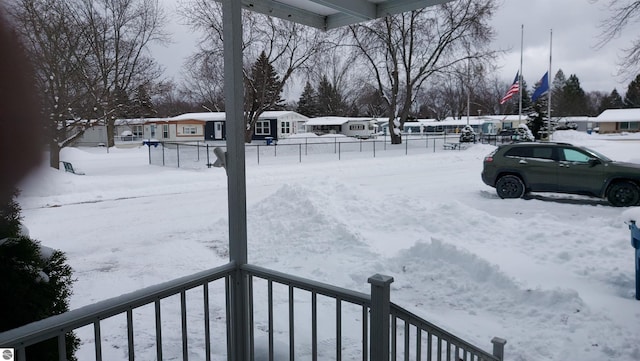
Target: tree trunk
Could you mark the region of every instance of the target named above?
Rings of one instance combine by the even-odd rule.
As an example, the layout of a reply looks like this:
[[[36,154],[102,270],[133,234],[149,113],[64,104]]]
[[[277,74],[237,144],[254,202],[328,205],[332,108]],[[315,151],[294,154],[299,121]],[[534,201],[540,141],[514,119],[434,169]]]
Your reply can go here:
[[[50,164],[51,168],[59,169],[60,159],[60,148],[56,140],[52,139],[49,142]]]
[[[115,131],[115,119],[111,118],[109,118],[106,123],[107,141],[107,146],[108,148],[116,146],[115,145],[114,135]]]
[[[402,144],[401,128],[395,126],[394,122],[395,118],[394,119],[393,117],[389,119],[389,127],[388,127],[391,139],[391,144]],[[396,134],[396,129],[397,127],[398,134]]]

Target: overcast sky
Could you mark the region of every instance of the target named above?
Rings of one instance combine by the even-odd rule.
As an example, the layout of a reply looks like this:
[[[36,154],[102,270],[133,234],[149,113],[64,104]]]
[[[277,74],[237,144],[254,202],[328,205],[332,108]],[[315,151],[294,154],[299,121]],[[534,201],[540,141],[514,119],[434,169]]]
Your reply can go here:
[[[571,74],[577,74],[584,91],[600,90],[609,93],[616,87],[621,94],[625,92],[631,79],[620,79],[615,76],[618,57],[622,48],[629,46],[639,30],[634,24],[627,27],[621,37],[610,42],[601,49],[595,48],[600,33],[599,24],[608,14],[605,7],[608,0],[600,0],[595,3],[591,0],[503,0],[492,21],[496,34],[493,48],[507,50],[506,54],[497,60],[499,77],[510,84],[520,66],[521,26],[524,26],[523,76],[530,87],[542,77],[549,67],[550,31],[553,30],[552,41],[552,76],[561,68],[567,78]],[[186,57],[194,51],[197,35],[190,33],[187,27],[178,24],[174,1],[162,0],[171,21],[167,30],[172,33],[174,43],[166,47],[153,47],[153,53],[161,64],[166,67],[166,75],[178,81],[180,69]]]

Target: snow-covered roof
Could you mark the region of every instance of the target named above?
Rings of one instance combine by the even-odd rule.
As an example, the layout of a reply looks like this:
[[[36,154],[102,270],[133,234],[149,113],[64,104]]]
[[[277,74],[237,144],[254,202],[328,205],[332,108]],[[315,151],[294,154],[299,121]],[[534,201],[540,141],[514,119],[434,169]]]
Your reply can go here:
[[[582,122],[595,121],[596,117],[582,116],[566,116],[568,117],[564,117],[554,118],[559,122],[568,122],[566,123],[573,122]]]
[[[619,122],[640,121],[640,108],[630,108],[628,109],[608,109],[604,111],[597,117],[594,120],[598,122]]]
[[[199,112],[197,113],[187,113],[176,116],[168,119],[171,120],[176,120],[193,119],[207,121],[226,121],[226,112]],[[302,118],[306,118],[306,117],[298,113],[291,111],[265,111],[260,115],[260,119],[269,118],[278,118],[287,115],[294,114]]]
[[[346,117],[328,116],[326,117],[318,117],[309,119],[305,124],[310,126],[317,125],[340,125],[344,124],[348,122],[357,121],[364,121],[375,122],[375,118],[361,117]]]

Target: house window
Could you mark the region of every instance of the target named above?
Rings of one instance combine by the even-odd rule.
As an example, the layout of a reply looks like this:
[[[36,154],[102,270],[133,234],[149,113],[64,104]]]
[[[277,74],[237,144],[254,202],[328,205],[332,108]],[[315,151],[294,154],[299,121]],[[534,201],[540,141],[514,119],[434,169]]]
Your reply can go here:
[[[169,125],[167,124],[163,124],[163,138],[169,138]]]
[[[150,136],[151,138],[155,138],[156,134],[156,125],[150,125]]]
[[[143,126],[141,125],[133,125],[132,128],[132,132],[134,137],[138,138],[142,138],[143,136]]]
[[[636,130],[640,129],[640,122],[620,122],[619,125],[619,129],[622,130]]]
[[[281,133],[283,133],[287,134],[291,133],[291,126],[290,122],[284,122],[284,120],[281,124]]]
[[[363,130],[365,129],[365,125],[363,124],[353,124],[349,126],[350,131],[351,130]]]
[[[194,126],[184,126],[183,129],[183,134],[197,134],[197,128]]]
[[[270,135],[270,121],[268,120],[260,120],[256,122],[255,130],[255,134],[258,135]]]

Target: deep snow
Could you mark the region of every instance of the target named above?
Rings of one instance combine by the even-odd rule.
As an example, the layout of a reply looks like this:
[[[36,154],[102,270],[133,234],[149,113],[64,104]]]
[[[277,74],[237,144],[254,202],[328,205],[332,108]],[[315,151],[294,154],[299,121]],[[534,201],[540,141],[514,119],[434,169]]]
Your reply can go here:
[[[630,361],[640,359],[640,301],[635,300],[634,260],[627,220],[640,217],[640,208],[613,208],[601,200],[584,197],[540,194],[531,199],[501,200],[480,178],[483,157],[496,147],[478,143],[462,151],[428,151],[406,155],[403,147],[376,157],[359,157],[298,162],[297,156],[280,156],[260,165],[247,161],[247,192],[249,263],[368,293],[367,277],[377,273],[393,276],[392,301],[490,352],[492,336],[507,338],[506,360],[609,360]],[[65,252],[77,278],[71,303],[74,308],[228,262],[228,236],[226,175],[222,169],[179,169],[149,165],[146,146],[129,149],[65,148],[61,156],[87,175],[78,176],[44,166],[25,183],[19,201],[23,209],[24,221],[33,238]],[[586,145],[614,159],[640,163],[640,136],[607,136],[565,131],[554,134],[555,139]],[[137,320],[149,329],[136,334],[136,357],[151,359],[155,351],[152,314],[137,314]],[[111,359],[125,359],[126,334],[119,325],[113,331],[103,330],[103,350]],[[165,347],[175,346],[175,358],[180,356],[179,339],[167,335]],[[90,340],[79,353],[81,360],[92,359]],[[336,343],[330,336],[319,335],[321,344]],[[202,359],[202,351],[191,350],[191,359]],[[179,329],[179,319],[164,320]],[[79,334],[93,335],[91,329]],[[320,358],[332,359],[330,352]]]

